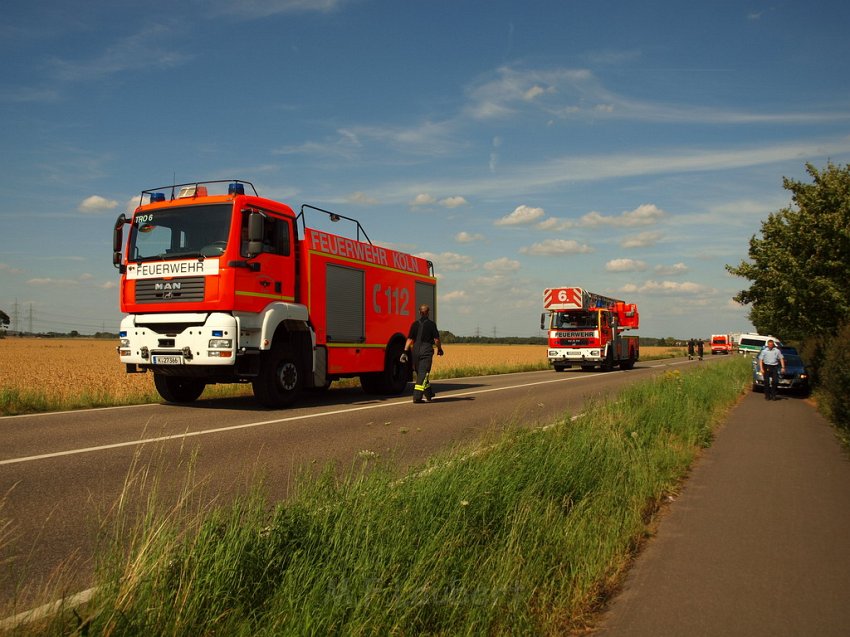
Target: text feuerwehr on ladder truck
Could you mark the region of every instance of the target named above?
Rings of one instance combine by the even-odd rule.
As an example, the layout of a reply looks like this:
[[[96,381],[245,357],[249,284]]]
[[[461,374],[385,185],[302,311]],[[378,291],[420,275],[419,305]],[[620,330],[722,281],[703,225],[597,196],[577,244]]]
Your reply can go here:
[[[156,389],[166,401],[180,403],[196,400],[206,385],[216,383],[252,383],[255,396],[264,406],[279,407],[292,403],[302,388],[326,389],[334,379],[358,376],[365,392],[383,394],[402,393],[412,376],[410,366],[399,361],[411,323],[420,305],[436,306],[436,281],[431,261],[372,244],[357,220],[304,204],[297,216],[289,206],[258,196],[253,185],[240,179],[182,184],[143,191],[137,208],[130,219],[121,214],[115,224],[113,262],[120,271],[120,309],[128,315],[121,321],[118,354],[128,373],[152,371]],[[306,226],[305,209],[318,213],[325,222],[346,220],[357,228],[356,240]],[[123,226],[131,226],[125,243]]]
[[[541,329],[548,329],[548,358],[551,366],[558,372],[576,365],[587,371],[598,366],[605,370],[610,370],[617,366],[621,369],[631,369],[639,358],[639,344],[637,336],[623,336],[623,331],[639,328],[639,314],[636,305],[574,287],[546,288],[543,294],[545,313],[541,315]]]

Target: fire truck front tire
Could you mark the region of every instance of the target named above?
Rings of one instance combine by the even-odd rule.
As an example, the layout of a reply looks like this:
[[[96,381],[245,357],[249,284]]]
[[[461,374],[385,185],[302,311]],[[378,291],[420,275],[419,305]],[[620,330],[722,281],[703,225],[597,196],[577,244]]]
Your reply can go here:
[[[206,385],[204,381],[197,379],[154,373],[154,380],[155,386],[158,392],[165,401],[173,403],[189,403],[195,401],[203,392]]]
[[[252,383],[255,397],[263,406],[274,408],[278,408],[290,405],[298,398],[302,385],[302,375],[294,355],[285,343],[273,345],[270,351],[264,353],[261,359],[259,375]]]

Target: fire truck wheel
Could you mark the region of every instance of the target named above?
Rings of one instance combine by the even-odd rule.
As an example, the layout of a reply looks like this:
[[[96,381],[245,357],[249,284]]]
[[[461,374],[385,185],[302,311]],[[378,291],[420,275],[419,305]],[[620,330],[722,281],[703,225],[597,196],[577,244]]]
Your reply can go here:
[[[162,398],[168,402],[177,403],[187,403],[195,401],[202,393],[205,387],[205,383],[201,380],[190,378],[171,376],[155,373],[154,378],[155,387]]]
[[[620,362],[620,369],[623,370],[628,370],[633,369],[635,363],[635,359],[629,358],[631,359],[624,360]]]
[[[399,359],[401,354],[404,350],[404,341],[395,341],[388,345],[385,356],[385,367],[383,371],[360,374],[361,386],[365,393],[371,394],[386,395],[400,394],[404,391],[408,383],[412,378],[412,367],[410,362],[401,363]]]
[[[401,394],[406,388],[408,383],[412,378],[412,366],[410,361],[404,363],[400,362],[400,357],[404,350],[404,343],[396,341],[387,348],[386,355],[385,386],[388,394]]]
[[[265,354],[261,360],[259,376],[252,382],[255,398],[265,406],[275,408],[287,406],[295,401],[300,391],[302,383],[302,377],[294,356],[286,346],[273,345],[272,349]]]

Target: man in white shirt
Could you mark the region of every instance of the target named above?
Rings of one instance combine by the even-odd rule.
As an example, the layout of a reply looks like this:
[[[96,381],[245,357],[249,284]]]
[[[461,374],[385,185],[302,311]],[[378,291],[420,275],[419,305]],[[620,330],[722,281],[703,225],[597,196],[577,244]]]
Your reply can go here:
[[[776,400],[779,377],[779,370],[780,366],[783,373],[785,372],[785,363],[784,358],[780,349],[776,347],[773,339],[767,341],[766,347],[762,349],[758,356],[759,368],[764,380],[765,386],[764,388],[766,400]]]

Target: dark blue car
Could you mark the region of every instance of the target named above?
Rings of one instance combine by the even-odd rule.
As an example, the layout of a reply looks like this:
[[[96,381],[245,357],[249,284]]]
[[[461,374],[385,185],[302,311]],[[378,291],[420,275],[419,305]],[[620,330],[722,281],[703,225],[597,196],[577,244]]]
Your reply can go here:
[[[791,392],[803,395],[808,395],[810,391],[809,374],[803,361],[795,348],[791,347],[781,347],[785,363],[786,372],[780,372],[778,388],[780,391]],[[752,388],[754,392],[764,392],[764,379],[759,370],[758,357],[753,357],[753,373]]]

